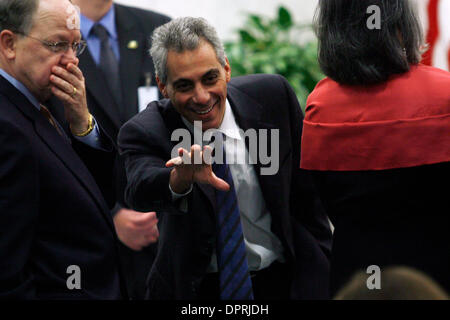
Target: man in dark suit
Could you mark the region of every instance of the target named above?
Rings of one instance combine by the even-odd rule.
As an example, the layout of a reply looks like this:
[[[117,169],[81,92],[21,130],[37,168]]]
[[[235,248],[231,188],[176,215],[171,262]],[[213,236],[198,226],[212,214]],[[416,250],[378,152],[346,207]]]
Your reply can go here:
[[[112,0],[72,0],[81,10],[81,34],[88,44],[88,49],[80,58],[79,66],[85,75],[88,106],[91,112],[113,140],[116,141],[119,129],[126,121],[139,112],[139,104],[150,103],[144,100],[146,91],[156,92],[154,99],[158,100],[157,89],[150,88],[151,84],[155,85],[153,63],[148,53],[150,46],[150,37],[155,28],[169,21],[167,16],[150,11],[114,4]],[[124,204],[123,196],[126,183],[125,168],[118,158],[113,175],[116,203],[112,212],[118,236],[122,243],[121,252],[125,264],[130,294],[135,299],[143,299],[145,291],[145,280],[153,262],[156,249],[155,242],[158,236],[156,212],[138,212],[130,209]],[[101,40],[103,33],[107,36],[105,40]],[[111,78],[117,81],[110,82]],[[137,95],[140,89],[141,96]],[[112,58],[105,51],[109,52]]]
[[[0,298],[17,299],[117,299],[126,298],[127,294],[119,263],[118,242],[108,207],[94,178],[100,182],[111,170],[114,156],[112,142],[102,131],[88,110],[83,75],[78,66],[78,56],[85,48],[79,29],[79,15],[69,0],[38,0],[32,1],[10,0],[0,2],[0,222]],[[53,104],[64,110],[67,124],[58,122],[48,109]]]
[[[148,299],[324,299],[328,296],[328,257],[331,239],[329,224],[308,175],[299,169],[302,120],[302,113],[294,92],[283,77],[272,75],[253,75],[231,79],[231,69],[215,30],[204,19],[179,18],[155,30],[151,52],[155,65],[158,87],[167,99],[151,103],[147,108],[124,125],[119,134],[119,147],[125,159],[128,179],[126,198],[130,205],[137,210],[154,210],[160,214],[160,235],[157,258],[148,277]],[[211,141],[206,135],[212,132],[216,138],[211,146],[205,145]],[[227,163],[221,164],[219,156],[224,150]],[[273,158],[269,166],[264,155],[271,154]],[[250,159],[240,163],[231,159]],[[183,137],[183,141],[178,144],[178,137]],[[200,124],[204,134],[196,127]],[[225,143],[218,143],[225,136]]]

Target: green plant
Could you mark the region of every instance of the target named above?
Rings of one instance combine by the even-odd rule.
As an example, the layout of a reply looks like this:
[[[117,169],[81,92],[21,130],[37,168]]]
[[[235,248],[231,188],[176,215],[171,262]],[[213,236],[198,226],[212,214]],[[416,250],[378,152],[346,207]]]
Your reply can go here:
[[[317,41],[311,41],[303,43],[292,40],[293,33],[297,31],[296,38],[301,33],[311,29],[311,25],[295,25],[291,15],[285,7],[278,7],[278,17],[269,18],[253,14],[249,14],[244,27],[237,30],[239,37],[237,41],[230,41],[225,43],[228,58],[232,67],[232,74],[235,76],[256,73],[280,74],[287,79],[295,91],[301,105],[304,109],[307,97],[317,84],[323,77],[317,62]]]

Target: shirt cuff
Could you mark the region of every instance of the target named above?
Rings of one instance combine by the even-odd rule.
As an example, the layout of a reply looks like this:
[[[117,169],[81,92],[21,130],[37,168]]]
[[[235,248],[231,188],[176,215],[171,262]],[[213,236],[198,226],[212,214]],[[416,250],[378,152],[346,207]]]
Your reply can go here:
[[[75,135],[72,136],[74,137],[81,142],[88,145],[93,148],[101,150],[103,150],[100,136],[99,127],[94,117],[93,119],[94,123],[94,127],[92,131],[84,137],[80,137]]]
[[[174,202],[184,197],[190,193],[191,193],[193,189],[193,185],[191,183],[191,186],[187,192],[183,194],[179,194],[173,191],[169,182],[169,188],[171,192],[172,196],[172,201],[174,201]]]

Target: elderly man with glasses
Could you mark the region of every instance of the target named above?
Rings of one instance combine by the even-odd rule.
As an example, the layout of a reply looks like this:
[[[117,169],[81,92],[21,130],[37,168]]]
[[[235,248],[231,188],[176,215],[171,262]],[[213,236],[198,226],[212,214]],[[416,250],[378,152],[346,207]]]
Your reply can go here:
[[[117,241],[113,223],[109,211],[112,205],[107,203],[101,190],[108,190],[100,185],[110,174],[114,157],[112,142],[97,124],[87,108],[84,77],[78,66],[78,56],[87,46],[81,39],[78,10],[67,0],[0,0],[0,298],[39,299],[121,299],[127,296],[119,263]],[[58,107],[65,119],[59,119],[54,112]]]

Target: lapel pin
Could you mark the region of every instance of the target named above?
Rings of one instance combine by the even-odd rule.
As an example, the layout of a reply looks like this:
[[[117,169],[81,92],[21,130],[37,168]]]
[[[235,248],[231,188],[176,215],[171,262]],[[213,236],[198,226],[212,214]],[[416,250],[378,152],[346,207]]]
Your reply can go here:
[[[133,40],[129,42],[127,46],[128,49],[137,49],[138,47],[138,42],[135,40]]]

